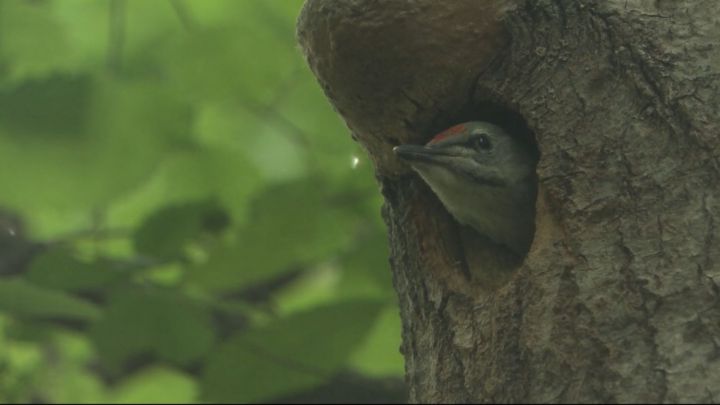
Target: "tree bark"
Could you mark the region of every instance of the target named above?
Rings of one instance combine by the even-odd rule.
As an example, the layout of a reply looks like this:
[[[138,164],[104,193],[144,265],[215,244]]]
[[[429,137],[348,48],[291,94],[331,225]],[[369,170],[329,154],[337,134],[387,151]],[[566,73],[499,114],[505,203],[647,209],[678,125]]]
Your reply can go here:
[[[372,159],[385,201],[383,215],[388,227],[395,287],[399,297],[410,400],[416,402],[720,402],[720,56],[720,2],[656,0],[514,0],[307,0],[298,22],[298,38],[309,64],[333,105]],[[533,136],[541,153],[537,169],[540,188],[537,205],[535,241],[523,265],[501,282],[467,280],[467,267],[491,267],[492,250],[481,240],[466,238],[426,185],[391,154],[394,144],[425,142],[437,131],[469,119],[493,120]],[[465,252],[481,252],[475,259]]]

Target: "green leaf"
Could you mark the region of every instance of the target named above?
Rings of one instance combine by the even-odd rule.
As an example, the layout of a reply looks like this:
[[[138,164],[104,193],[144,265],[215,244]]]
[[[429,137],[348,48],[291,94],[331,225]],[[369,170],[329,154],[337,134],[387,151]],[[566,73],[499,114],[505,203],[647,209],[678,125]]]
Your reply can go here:
[[[77,364],[54,365],[54,367],[43,366],[42,374],[43,378],[38,384],[45,387],[44,398],[44,402],[51,403],[99,403],[104,402],[104,386],[100,376],[88,369]]]
[[[52,248],[35,257],[31,263],[27,276],[28,280],[38,285],[58,289],[74,292],[91,291],[103,288],[115,282],[128,278],[133,274],[132,269],[127,266],[120,268],[120,263],[114,263],[108,260],[99,260],[92,262],[84,262],[79,260],[70,252],[63,248]]]
[[[370,166],[366,152],[356,143],[352,140],[350,132],[339,117],[332,109],[316,80],[309,71],[304,69],[293,84],[287,91],[281,101],[275,105],[278,114],[303,133],[308,143],[307,148],[312,154],[311,162],[316,172],[330,179],[341,179],[344,183],[349,178],[363,178],[371,184],[374,180],[369,170]],[[356,157],[358,159],[357,164],[352,163]]]
[[[44,319],[52,319],[56,318],[86,321],[94,320],[100,316],[100,310],[91,303],[72,296],[63,292],[57,291],[32,284],[20,279],[1,279],[0,284],[0,310],[16,315]]]
[[[339,261],[339,264],[342,268],[341,277],[336,288],[339,295],[350,297],[369,297],[384,298],[394,302],[396,295],[392,282],[392,274],[389,263],[389,250],[386,232],[378,226],[371,226],[366,229],[362,239],[349,248]]]
[[[243,1],[229,0],[215,0],[211,2],[186,2],[188,8],[202,25],[241,25],[236,28],[242,33],[250,33],[264,39],[272,38],[294,45],[294,27],[297,16],[303,4],[303,0],[268,1],[264,0],[247,0]]]
[[[239,156],[254,166],[262,177],[272,181],[298,179],[306,174],[307,149],[303,143],[304,135],[279,126],[271,114],[250,109],[241,103],[204,103],[198,114],[195,126],[196,138],[205,145],[238,151]]]
[[[0,196],[0,204],[25,214],[31,229],[45,236],[69,232],[83,225],[77,218],[84,218],[88,226],[93,213],[146,181],[162,156],[169,154],[169,145],[185,145],[190,135],[188,107],[168,97],[166,90],[148,82],[136,81],[127,83],[99,78],[94,78],[91,84],[91,96],[84,102],[87,118],[80,133],[63,135],[60,130],[43,136],[23,136],[17,129],[0,127],[0,182],[0,189],[10,190]],[[61,101],[66,104],[81,103],[81,99],[66,98]],[[33,112],[25,112],[29,118]]]
[[[14,339],[9,336],[14,323],[8,322],[7,317],[0,315],[0,366],[2,371],[0,375],[0,403],[6,404],[17,403],[28,403],[32,401],[31,389],[37,386],[37,373],[43,366],[43,348],[39,344]]]
[[[103,361],[112,370],[117,370],[133,357],[150,354],[175,364],[186,365],[198,359],[208,351],[215,338],[210,316],[206,309],[189,299],[168,290],[146,288],[130,290],[125,289],[114,294],[111,298],[104,317],[93,326],[91,334]]]
[[[175,40],[158,52],[158,62],[165,66],[171,85],[184,96],[192,100],[232,100],[239,99],[258,101],[270,100],[275,94],[278,83],[291,78],[293,72],[301,66],[301,59],[293,52],[295,44],[292,36],[280,38],[244,29],[243,23],[251,19],[251,16],[245,16],[229,26],[200,27],[188,34],[184,33],[173,38]],[[208,67],[212,67],[212,73],[208,73]]]
[[[127,404],[143,403],[147,404],[164,403],[192,403],[196,400],[197,392],[196,382],[188,375],[167,367],[155,366],[136,373],[122,381],[113,391],[110,395],[110,403]]]
[[[364,374],[377,377],[404,376],[404,359],[399,350],[401,342],[401,321],[399,315],[399,309],[396,303],[394,305],[386,306],[381,313],[363,345],[353,354],[351,361],[352,365]]]
[[[342,300],[360,298],[357,296],[345,296],[339,294],[338,285],[341,275],[340,269],[337,266],[329,265],[321,265],[316,268],[304,272],[295,280],[289,285],[273,294],[273,306],[277,314],[285,315],[326,304],[330,302],[336,302]]]
[[[42,77],[60,70],[66,71],[70,69],[67,56],[71,48],[70,42],[62,26],[55,18],[47,7],[41,7],[33,6],[30,2],[14,0],[0,2],[0,56],[4,66],[5,73],[3,78],[11,82],[20,80],[27,77]]]
[[[271,187],[254,201],[249,221],[239,231],[234,243],[212,250],[208,262],[189,270],[188,282],[213,290],[226,291],[248,286],[261,281],[273,278],[280,274],[295,270],[300,266],[328,257],[350,243],[354,229],[361,220],[346,209],[343,204],[338,203],[337,198],[326,191],[320,181],[304,180]]]
[[[212,199],[229,211],[233,220],[245,217],[249,198],[259,187],[262,183],[250,164],[245,160],[242,152],[226,148],[201,148],[176,151],[163,159],[154,175],[140,188],[126,199],[117,201],[110,211],[107,221],[115,227],[138,226],[149,214],[169,204],[180,205],[188,202]]]
[[[42,363],[38,378],[35,382],[35,387],[43,387],[42,396],[45,403],[95,403],[104,402],[105,387],[101,375],[87,365],[95,361],[95,353],[91,343],[85,334],[66,330],[54,330],[38,344],[43,347],[44,353],[52,353],[52,361],[48,361],[47,356]],[[33,392],[38,395],[37,391]]]
[[[275,398],[322,384],[336,372],[345,366],[350,355],[364,340],[382,307],[382,303],[368,300],[355,300],[317,308],[303,313],[298,313],[265,326],[239,335],[231,339],[210,356],[203,375],[202,386],[203,399],[213,402],[240,402],[244,403],[267,402]]]
[[[213,201],[201,201],[167,206],[157,211],[147,218],[134,234],[133,239],[136,250],[142,254],[159,259],[172,260],[183,256],[188,243],[201,237],[205,233],[216,233],[227,227],[229,219],[223,208]]]
[[[27,81],[12,89],[0,92],[0,121],[2,127],[17,136],[30,137],[45,137],[49,141],[58,136],[64,136],[77,137],[83,134],[87,120],[87,104],[90,100],[92,80],[85,76],[54,76],[43,80]]]

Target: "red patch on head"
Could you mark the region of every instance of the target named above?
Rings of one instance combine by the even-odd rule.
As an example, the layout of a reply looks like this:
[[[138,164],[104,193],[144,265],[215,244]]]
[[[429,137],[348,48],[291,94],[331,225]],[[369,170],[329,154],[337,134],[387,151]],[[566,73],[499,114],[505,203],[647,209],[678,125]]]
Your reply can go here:
[[[434,137],[428,144],[434,144],[439,142],[452,136],[465,132],[466,128],[465,124],[459,124],[445,130]]]

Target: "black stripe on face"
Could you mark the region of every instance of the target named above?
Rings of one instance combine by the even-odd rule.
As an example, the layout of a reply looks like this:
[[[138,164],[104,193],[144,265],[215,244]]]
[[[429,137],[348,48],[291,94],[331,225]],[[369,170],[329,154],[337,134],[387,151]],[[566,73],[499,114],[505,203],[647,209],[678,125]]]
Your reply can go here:
[[[463,159],[455,154],[449,152],[446,147],[452,147],[455,143],[450,144],[445,144],[438,148],[419,145],[401,145],[394,148],[393,150],[396,155],[409,163],[418,162],[436,166],[443,167],[459,175],[467,178],[474,183],[492,187],[505,187],[506,183],[502,180],[498,178],[490,178],[481,176],[473,172],[466,166],[460,164],[456,159]],[[444,156],[449,159],[443,159]]]
[[[393,149],[394,153],[399,157],[407,161],[421,161],[437,163],[437,158],[443,156],[454,156],[443,148],[436,148],[419,145],[400,145]]]
[[[476,182],[483,185],[493,187],[505,187],[507,186],[506,182],[500,179],[496,178],[490,178],[474,175],[470,173],[463,173],[468,176]]]
[[[503,180],[499,178],[495,177],[488,177],[479,175],[468,170],[466,168],[456,164],[451,163],[442,165],[452,171],[468,178],[472,181],[478,184],[491,187],[506,187],[507,183]]]

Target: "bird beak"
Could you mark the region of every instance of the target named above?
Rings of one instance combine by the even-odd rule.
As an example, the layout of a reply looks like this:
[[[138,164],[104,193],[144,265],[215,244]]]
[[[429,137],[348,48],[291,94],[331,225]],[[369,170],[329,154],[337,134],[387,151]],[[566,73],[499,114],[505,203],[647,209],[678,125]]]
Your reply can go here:
[[[451,156],[448,152],[442,149],[438,149],[422,145],[405,144],[396,146],[393,148],[393,152],[400,158],[410,163],[419,161],[424,162],[436,162],[440,156]]]

